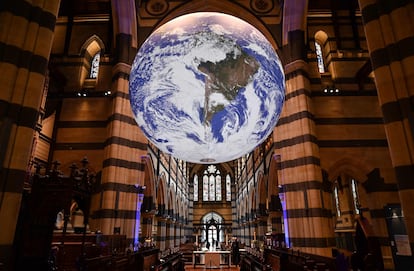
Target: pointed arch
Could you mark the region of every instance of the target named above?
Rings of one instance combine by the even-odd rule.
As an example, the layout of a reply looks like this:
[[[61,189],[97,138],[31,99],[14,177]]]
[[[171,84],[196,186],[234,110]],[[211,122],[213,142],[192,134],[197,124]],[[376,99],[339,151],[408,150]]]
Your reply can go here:
[[[329,55],[329,44],[327,43],[328,39],[328,38],[327,34],[323,31],[319,30],[319,31],[315,33],[315,43],[314,43],[317,62],[318,69],[321,74],[325,73],[327,70],[327,61],[326,56]]]
[[[358,181],[363,182],[367,180],[367,174],[373,169],[362,160],[355,157],[349,157],[343,156],[345,157],[340,158],[335,162],[331,165],[327,171],[329,180],[332,181],[336,180],[340,175],[344,173],[357,179]]]
[[[261,171],[258,175],[257,194],[257,204],[258,204],[257,208],[260,208],[260,205],[266,203],[267,195],[266,183],[266,179],[263,173]]]
[[[261,216],[265,215],[268,210],[268,206],[267,202],[269,201],[269,196],[267,193],[267,177],[263,173],[259,173],[258,178],[259,179],[258,183],[258,187],[257,192],[258,190],[257,200],[257,204],[256,208],[257,210],[257,214]]]
[[[279,182],[278,171],[278,164],[280,161],[280,155],[274,154],[272,157],[271,162],[270,160],[268,179],[268,195],[277,195],[278,193]]]
[[[144,191],[144,210],[149,210],[147,211],[155,212],[156,206],[156,197],[155,180],[155,176],[153,168],[154,168],[153,165],[151,157],[147,155],[143,156],[141,156],[141,160],[142,164],[144,164],[143,184],[146,188]]]
[[[141,156],[141,161],[144,166],[144,168],[143,185],[146,186],[146,190],[144,191],[144,195],[149,197],[156,198],[155,180],[155,176],[153,162],[150,155],[146,155],[145,156]]]
[[[167,209],[169,213],[169,216],[172,217],[174,216],[174,211],[176,206],[175,205],[175,201],[172,199],[174,199],[173,192],[172,190],[169,190],[168,195],[167,205]]]
[[[93,65],[93,61],[96,60],[96,56],[98,56],[97,63],[98,67],[96,68],[99,69],[99,55],[105,51],[105,46],[102,40],[96,35],[93,35],[85,41],[80,50],[80,56],[83,57],[83,64],[80,69],[79,83],[82,88],[87,89],[93,88],[96,86],[98,77],[98,69],[96,76],[91,76],[91,69]]]
[[[343,156],[333,163],[328,171],[328,179],[332,184],[332,208],[335,212],[334,221],[335,240],[337,241],[336,246],[339,248],[351,251],[356,249],[353,244],[355,231],[358,231],[357,223],[361,213],[359,212],[362,210],[366,211],[364,214],[364,219],[371,222],[371,213],[368,211],[372,208],[376,208],[374,199],[371,199],[361,184],[367,179],[367,174],[369,171],[368,165],[360,159]]]
[[[252,215],[254,211],[255,212],[257,204],[256,198],[256,194],[257,194],[255,189],[253,189],[250,191],[250,195],[248,197],[248,212]]]
[[[98,36],[94,34],[85,41],[82,46],[80,50],[80,54],[81,56],[85,56],[85,54],[89,54],[91,56],[95,55],[96,53],[101,52],[101,53],[105,52],[105,45],[101,38]]]
[[[182,201],[180,197],[181,196],[176,196],[175,199],[176,199],[175,202],[175,206],[176,210],[174,215],[174,219],[175,217],[178,222],[179,220],[179,219],[182,214]]]
[[[157,208],[160,215],[165,215],[166,210],[167,206],[166,207],[167,202],[166,197],[167,193],[166,186],[166,181],[165,176],[163,173],[159,178],[157,188]]]

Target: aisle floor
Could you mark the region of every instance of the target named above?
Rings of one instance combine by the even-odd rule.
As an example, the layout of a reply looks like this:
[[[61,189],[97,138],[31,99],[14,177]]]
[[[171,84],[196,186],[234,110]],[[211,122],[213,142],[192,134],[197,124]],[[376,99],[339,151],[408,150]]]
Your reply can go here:
[[[186,265],[185,267],[185,271],[199,271],[210,270],[214,271],[215,270],[232,271],[239,271],[240,269],[240,267],[230,266],[232,267],[225,266],[221,266],[218,268],[210,268],[203,266],[197,265],[199,266],[194,267],[193,265]]]

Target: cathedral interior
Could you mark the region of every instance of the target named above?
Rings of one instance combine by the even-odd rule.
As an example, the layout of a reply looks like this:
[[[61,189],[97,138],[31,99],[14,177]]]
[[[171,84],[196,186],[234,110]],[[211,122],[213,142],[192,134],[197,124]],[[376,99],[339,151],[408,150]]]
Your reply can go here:
[[[414,270],[414,204],[410,203],[414,193],[414,2],[409,0],[38,0],[0,1],[0,270],[184,270],[191,266],[203,268],[233,266],[239,270]],[[278,122],[264,140],[236,159],[218,163],[213,161],[189,162],[161,150],[138,126],[131,109],[129,82],[132,64],[141,46],[155,30],[177,17],[197,12],[218,12],[238,17],[258,29],[270,43],[280,59],[285,82],[284,101]]]

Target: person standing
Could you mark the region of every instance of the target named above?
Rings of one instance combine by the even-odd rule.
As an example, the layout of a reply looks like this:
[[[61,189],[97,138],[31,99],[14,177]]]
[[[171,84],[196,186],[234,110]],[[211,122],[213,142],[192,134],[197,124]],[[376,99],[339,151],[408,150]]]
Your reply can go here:
[[[232,250],[233,264],[235,265],[239,265],[240,261],[240,260],[239,243],[237,238],[235,238],[234,242],[232,244]]]

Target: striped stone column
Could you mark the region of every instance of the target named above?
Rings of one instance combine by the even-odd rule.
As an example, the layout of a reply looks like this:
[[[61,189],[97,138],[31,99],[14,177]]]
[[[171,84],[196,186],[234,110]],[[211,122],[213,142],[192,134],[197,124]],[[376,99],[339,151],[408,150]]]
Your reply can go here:
[[[250,222],[250,238],[249,243],[252,244],[254,240],[255,241],[257,240],[258,230],[258,223],[257,225],[258,221],[256,220]]]
[[[241,243],[246,243],[246,231],[245,229],[246,223],[242,223],[244,224],[240,225],[240,229],[239,240]]]
[[[100,202],[99,208],[93,211],[93,217],[96,221],[97,226],[105,234],[111,234],[115,228],[119,228],[121,234],[125,234],[128,239],[132,237],[135,223],[135,215],[137,206],[130,199],[135,191],[131,187],[144,185],[144,165],[139,158],[147,154],[147,141],[142,132],[138,127],[133,117],[129,97],[129,76],[133,60],[136,54],[138,45],[135,1],[131,0],[124,1],[112,1],[112,8],[115,43],[115,58],[112,75],[112,90],[114,94],[112,102],[112,112],[110,112],[107,129],[108,136],[106,142],[101,183],[103,192],[94,198],[94,202]]]
[[[180,227],[179,223],[175,222],[173,225],[174,236],[173,243],[174,244],[173,247],[175,247],[179,245],[180,241],[180,240],[182,237],[180,234]]]
[[[413,20],[414,14],[414,5],[413,1],[396,0],[391,2],[374,0],[359,0],[368,47],[375,76],[375,81],[378,92],[378,96],[384,118],[385,127],[392,163],[395,170],[399,193],[412,252],[414,249],[414,205],[412,201],[414,190],[413,178],[414,174],[414,142],[413,138],[414,118],[413,102],[414,92],[414,24]],[[414,262],[414,257],[412,256],[411,262]]]
[[[158,218],[157,230],[157,234],[156,238],[157,238],[156,242],[158,247],[160,250],[160,251],[164,251],[166,248],[166,241],[167,225],[166,221],[168,221],[164,218]]]
[[[320,192],[322,188],[322,175],[314,121],[312,111],[309,87],[309,81],[306,71],[306,63],[302,60],[296,60],[285,65],[286,79],[286,99],[282,116],[274,134],[274,140],[277,148],[281,155],[280,169],[281,183],[285,194],[290,244],[296,249],[313,254],[331,256],[331,247],[334,243],[332,226],[330,226],[330,213],[323,208],[323,199]]]
[[[279,182],[283,187],[287,218],[287,233],[291,246],[304,252],[331,257],[331,249],[334,244],[334,235],[331,223],[330,213],[324,209],[323,199],[321,191],[322,187],[322,175],[319,151],[313,117],[312,100],[310,96],[310,84],[307,70],[305,37],[308,0],[293,0],[285,3],[284,8],[284,17],[282,46],[283,59],[285,68],[286,90],[285,103],[281,117],[274,133],[275,146],[280,156],[280,163]]]
[[[282,53],[285,66],[286,92],[284,108],[280,119],[274,134],[274,142],[280,156],[280,178],[279,182],[283,187],[285,193],[289,241],[291,246],[304,252],[326,256],[331,256],[331,249],[334,244],[334,240],[330,214],[323,208],[322,185],[322,173],[320,165],[320,159],[313,116],[312,101],[310,95],[310,84],[307,70],[305,37],[307,9],[307,0],[293,0],[285,3],[284,10],[283,41]]]
[[[242,242],[243,242],[247,245],[251,244],[250,243],[250,238],[251,240],[250,233],[250,223],[248,222],[247,221],[244,225],[242,233],[241,232],[242,238]]]
[[[154,215],[153,213],[142,213],[142,221],[141,234],[141,238],[143,239],[152,237],[152,226]]]
[[[167,231],[166,246],[167,250],[169,248],[173,248],[174,246],[175,233],[174,230],[174,223],[171,219],[171,218],[167,220]]]
[[[267,231],[267,222],[268,216],[263,216],[258,219],[257,230],[257,234],[256,238],[262,243],[264,239],[265,235]]]
[[[180,221],[179,226],[179,236],[180,236],[178,245],[185,243],[186,237],[184,229],[184,226]]]
[[[27,176],[27,170],[31,153],[36,124],[38,120],[41,101],[44,89],[43,87],[53,40],[55,24],[60,1],[56,0],[49,0],[27,1],[17,0],[15,1],[0,1],[0,8],[0,139],[0,219],[1,223],[0,238],[0,262],[4,264],[4,270],[12,270],[13,253],[13,244],[20,207],[24,181]]]
[[[235,184],[232,184],[231,187],[231,207],[232,229],[232,235],[233,237],[237,237],[240,235],[239,232],[240,226],[239,219],[237,213],[237,205],[236,188]]]
[[[274,234],[279,234],[277,235],[283,234],[282,221],[283,217],[282,216],[282,212],[278,211],[270,211],[269,214],[268,219],[268,223],[270,223],[272,232]]]

